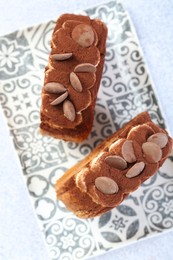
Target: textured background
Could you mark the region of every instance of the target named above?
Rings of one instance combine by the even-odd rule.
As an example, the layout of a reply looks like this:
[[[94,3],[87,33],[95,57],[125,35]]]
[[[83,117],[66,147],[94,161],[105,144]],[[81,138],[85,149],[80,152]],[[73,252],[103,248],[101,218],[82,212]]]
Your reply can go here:
[[[23,183],[22,175],[19,164],[16,161],[16,155],[8,135],[8,129],[2,115],[2,111],[0,109],[0,160],[1,164],[0,175],[0,184],[1,184],[0,197],[0,259],[24,260],[31,259],[43,260],[48,258],[38,225],[29,200],[27,191]],[[151,1],[147,0],[123,0],[124,4],[130,14],[136,29],[149,69],[152,78],[156,87],[156,93],[160,100],[161,105],[164,109],[165,117],[172,135],[173,133],[173,111],[172,107],[173,101],[173,89],[172,85],[173,79],[172,71],[173,67],[173,21],[172,17],[173,9],[173,5],[171,1],[167,0],[163,1],[159,0],[155,0]],[[68,1],[38,0],[34,2],[30,0],[26,2],[19,0],[14,1],[10,0],[4,1],[0,0],[0,35],[2,35],[25,27],[58,18],[59,13],[72,12],[77,9],[84,9],[91,5],[101,2],[97,0],[77,1]],[[172,259],[173,248],[172,248],[173,232],[169,232],[158,237],[152,238],[127,247],[110,252],[97,259],[126,259],[157,260]]]

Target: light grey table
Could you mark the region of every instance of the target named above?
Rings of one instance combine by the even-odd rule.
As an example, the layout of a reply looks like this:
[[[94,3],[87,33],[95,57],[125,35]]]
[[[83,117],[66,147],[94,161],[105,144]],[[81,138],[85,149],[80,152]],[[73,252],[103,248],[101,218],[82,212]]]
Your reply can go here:
[[[15,153],[1,109],[0,110],[0,212],[0,260],[49,260],[48,255],[45,247],[43,238],[39,229],[38,224],[30,203],[27,190],[23,183],[21,170]],[[165,118],[173,137],[173,38],[173,0],[123,0],[124,4],[130,14],[136,29],[150,72],[156,87],[156,92],[161,104],[164,109]],[[102,1],[96,0],[75,1],[71,0],[56,1],[52,0],[29,0],[25,1],[21,0],[0,0],[0,35],[6,34],[15,30],[54,19],[57,19],[59,13],[72,12],[78,9],[84,9],[91,5],[100,3]],[[95,258],[101,260],[105,259],[150,260],[173,260],[173,230],[159,236],[150,238],[120,249],[116,250]]]

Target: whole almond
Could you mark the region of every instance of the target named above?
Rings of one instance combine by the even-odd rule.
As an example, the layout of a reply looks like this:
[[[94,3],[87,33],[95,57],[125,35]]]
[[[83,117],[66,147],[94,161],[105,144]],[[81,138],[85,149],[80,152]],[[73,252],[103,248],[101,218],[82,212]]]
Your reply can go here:
[[[128,170],[127,174],[126,172],[126,177],[128,178],[132,178],[137,176],[142,173],[143,170],[145,166],[145,163],[143,162],[139,162],[135,164]]]
[[[131,140],[127,140],[123,143],[122,148],[122,155],[125,160],[129,163],[132,163],[136,161],[136,157],[134,151],[133,145],[133,141]]]
[[[48,83],[44,86],[44,89],[49,93],[57,94],[62,93],[66,91],[66,89],[61,83],[55,82],[50,82]]]
[[[50,103],[52,105],[57,105],[61,103],[67,98],[68,94],[67,90],[66,92],[61,95]]]
[[[116,168],[122,170],[126,168],[127,167],[127,163],[121,156],[113,155],[109,155],[111,156],[107,156],[105,159],[105,162],[111,167]]]
[[[70,82],[73,88],[78,92],[82,92],[82,85],[77,75],[73,72],[71,72],[70,75]]]
[[[166,145],[168,141],[168,138],[166,134],[162,133],[157,133],[152,135],[146,140],[149,142],[155,143],[155,144],[159,145],[160,148],[164,148]]]
[[[74,106],[72,102],[68,100],[65,100],[63,104],[63,108],[64,116],[71,121],[74,121],[76,116],[76,114]]]
[[[114,180],[110,178],[105,176],[100,176],[102,177],[97,177],[95,180],[95,185],[98,190],[105,194],[109,195],[117,193],[119,189],[117,184]]]
[[[78,65],[74,68],[75,73],[76,72],[83,72],[88,73],[86,72],[91,73],[95,73],[96,72],[96,68],[93,64],[89,63],[82,63]]]
[[[68,59],[72,57],[72,53],[61,53],[59,54],[55,54],[51,55],[51,58],[56,61],[63,61]]]
[[[144,155],[148,161],[155,163],[159,161],[162,157],[162,151],[160,147],[156,144],[151,142],[147,142],[142,144],[142,148]]]
[[[92,45],[94,41],[94,32],[91,26],[83,23],[80,24],[76,26],[75,27],[72,32],[72,39],[76,42],[82,47],[88,47]]]

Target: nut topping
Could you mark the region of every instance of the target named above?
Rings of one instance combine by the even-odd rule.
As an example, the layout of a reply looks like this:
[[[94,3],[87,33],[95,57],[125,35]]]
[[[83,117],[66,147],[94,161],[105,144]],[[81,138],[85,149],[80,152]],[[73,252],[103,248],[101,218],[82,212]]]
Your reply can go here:
[[[67,90],[66,92],[61,95],[49,104],[53,105],[57,105],[61,103],[67,98],[68,94]]]
[[[105,162],[111,167],[116,168],[122,170],[126,168],[127,167],[127,163],[122,157],[115,155],[109,155],[111,156],[107,156],[105,159]]]
[[[139,162],[135,164],[128,170],[127,174],[126,172],[126,177],[128,178],[132,178],[138,176],[143,170],[145,166],[145,163],[143,162]]]
[[[117,140],[110,145],[109,150],[111,152],[118,147],[121,142],[123,139],[119,139]]]
[[[89,63],[82,63],[78,65],[74,68],[75,73],[76,72],[84,72],[95,73],[96,72],[96,68],[93,64]]]
[[[61,54],[55,54],[51,55],[51,58],[56,61],[63,61],[68,59],[72,57],[72,53],[63,53]]]
[[[149,162],[155,163],[159,161],[162,157],[162,151],[160,147],[156,144],[151,142],[147,142],[142,144],[142,148],[144,155]]]
[[[117,193],[119,189],[117,184],[114,180],[110,178],[105,176],[100,176],[102,177],[97,177],[95,181],[95,184],[96,188],[104,194],[110,195],[113,194]]]
[[[61,83],[55,82],[51,82],[47,83],[44,87],[44,88],[48,93],[57,94],[62,93],[66,91],[66,89]]]
[[[78,92],[82,92],[82,85],[77,75],[73,72],[71,72],[70,75],[70,82],[73,88]]]
[[[71,121],[74,121],[75,119],[75,117],[76,115],[74,106],[72,102],[68,100],[65,100],[63,104],[63,108],[64,116]]]
[[[94,41],[94,32],[91,26],[83,23],[80,24],[76,26],[75,27],[72,32],[72,39],[76,42],[82,47],[88,47],[92,45]]]
[[[157,144],[160,148],[164,148],[166,145],[168,141],[168,138],[166,134],[162,133],[157,133],[152,135],[146,140],[149,142],[151,142]]]
[[[123,143],[122,148],[122,155],[125,160],[129,163],[132,163],[136,161],[136,157],[134,151],[133,145],[133,141],[129,140],[127,140]]]

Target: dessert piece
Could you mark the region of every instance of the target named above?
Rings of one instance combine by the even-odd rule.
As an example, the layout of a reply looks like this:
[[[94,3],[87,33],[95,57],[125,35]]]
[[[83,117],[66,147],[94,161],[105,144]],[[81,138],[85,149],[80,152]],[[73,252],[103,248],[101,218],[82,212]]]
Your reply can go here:
[[[51,52],[49,58],[48,64],[45,70],[44,86],[42,90],[41,122],[40,127],[41,133],[50,135],[54,137],[70,141],[80,142],[87,138],[92,128],[94,116],[94,109],[103,69],[106,47],[107,29],[104,23],[97,19],[92,20],[87,16],[68,14],[64,14],[58,19],[52,36],[51,47]]]
[[[140,185],[143,182],[156,173],[159,168],[164,162],[170,153],[172,148],[172,139],[168,136],[167,132],[152,122],[148,113],[147,112],[143,112],[133,119],[120,130],[113,134],[100,144],[85,158],[65,173],[57,182],[55,187],[58,199],[62,200],[66,207],[79,217],[84,218],[94,217],[102,214],[110,210],[120,204],[129,194],[131,192],[135,191]]]

